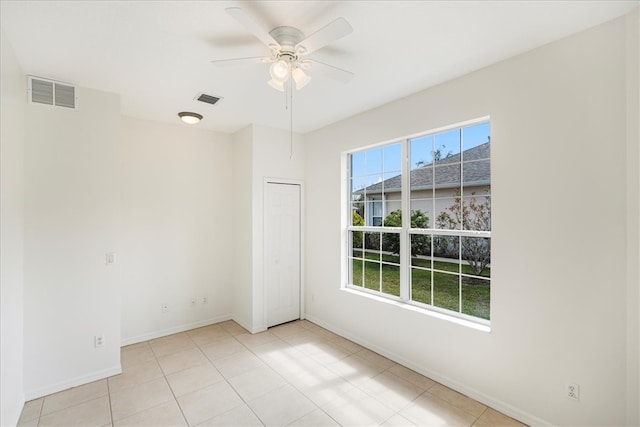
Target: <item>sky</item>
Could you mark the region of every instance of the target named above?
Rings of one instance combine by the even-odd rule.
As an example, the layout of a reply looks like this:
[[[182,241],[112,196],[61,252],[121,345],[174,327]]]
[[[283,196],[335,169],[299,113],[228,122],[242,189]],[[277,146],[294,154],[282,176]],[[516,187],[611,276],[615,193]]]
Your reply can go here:
[[[410,140],[410,163],[412,169],[432,163],[433,159],[432,152],[439,150],[442,159],[450,155],[454,155],[487,142],[490,132],[490,123],[486,122],[462,128],[462,139],[460,130],[456,129],[440,133],[428,135]],[[352,192],[398,175],[401,173],[401,150],[402,144],[398,142],[352,154]]]

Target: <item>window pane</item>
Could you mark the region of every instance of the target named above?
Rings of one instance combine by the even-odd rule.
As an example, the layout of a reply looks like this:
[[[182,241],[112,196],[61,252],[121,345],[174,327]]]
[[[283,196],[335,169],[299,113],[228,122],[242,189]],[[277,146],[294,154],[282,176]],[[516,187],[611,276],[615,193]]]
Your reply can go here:
[[[490,277],[490,238],[468,237],[461,237],[461,246],[462,258],[465,262],[468,268],[465,268],[465,273],[479,276]]]
[[[433,235],[433,246],[434,256],[438,260],[434,260],[434,264],[433,268],[448,271],[458,271],[457,267],[459,260],[459,236],[451,236]],[[456,268],[451,267],[452,265]]]
[[[355,177],[357,176],[361,176],[365,174],[365,152],[357,152],[351,154],[351,176]]]
[[[461,150],[460,132],[459,128],[458,129],[435,135],[433,154],[433,162],[436,164],[455,162],[460,162],[460,148]]]
[[[427,235],[412,234],[410,235],[411,251],[411,258],[422,259],[422,266],[428,267],[424,265],[427,261],[431,261],[427,258],[431,253],[431,236]]]
[[[435,228],[441,229],[456,230],[461,229],[462,209],[460,197],[449,197],[451,198],[436,199],[436,215]]]
[[[375,262],[365,261],[364,264],[365,271],[364,272],[364,287],[373,290],[380,291],[380,262]]]
[[[351,284],[358,286],[363,286],[363,279],[362,274],[363,276],[362,265],[363,261],[359,259],[352,259],[350,264],[351,266]]]
[[[384,253],[382,256],[382,261],[399,264],[400,261],[399,256],[401,248],[400,247],[400,233],[382,233],[382,250]]]
[[[472,196],[470,197],[463,197],[463,203],[464,229],[467,230],[486,231],[490,231],[491,227],[491,212],[490,197],[484,196]]]
[[[434,271],[434,283],[433,287],[434,297],[434,305],[438,307],[448,309],[454,311],[459,312],[459,280],[460,276],[457,274],[451,274],[442,272]]]
[[[397,174],[399,174],[402,168],[402,158],[401,153],[402,145],[399,143],[395,144],[389,145],[383,148],[383,172],[388,173],[394,172]]]
[[[462,313],[489,320],[490,318],[490,281],[485,279],[465,277],[462,277]]]
[[[490,183],[490,160],[486,159],[487,160],[478,160],[463,163],[463,180],[465,188],[465,193],[470,187],[485,186]]]
[[[380,260],[381,237],[380,233],[369,232],[365,232],[364,236],[365,258],[372,260]]]
[[[357,231],[350,231],[350,239],[352,247],[352,256],[360,258],[364,257],[363,256],[363,247],[364,241],[363,236],[363,232]]]
[[[432,164],[433,136],[430,135],[412,140],[410,142],[410,168],[412,169],[420,168]]]
[[[421,302],[427,304],[431,304],[431,271],[413,268],[411,270],[411,300]]]
[[[451,164],[447,164],[435,167],[435,175],[436,197],[441,197],[439,194],[440,189],[459,189],[461,181],[461,168],[460,163],[455,163]]]
[[[357,226],[364,226],[365,224],[363,216],[364,208],[364,204],[360,203],[354,203],[352,206],[352,225]]]
[[[490,124],[486,122],[468,127],[462,129],[463,135],[463,146],[465,151],[481,146],[483,144],[487,145],[473,152],[484,152],[481,156],[475,158],[489,158],[490,132]],[[463,156],[465,160],[470,160],[466,152]]]
[[[398,265],[382,264],[382,292],[399,297],[400,295],[400,270]]]
[[[365,174],[371,174],[382,175],[382,148],[378,148],[365,151]]]

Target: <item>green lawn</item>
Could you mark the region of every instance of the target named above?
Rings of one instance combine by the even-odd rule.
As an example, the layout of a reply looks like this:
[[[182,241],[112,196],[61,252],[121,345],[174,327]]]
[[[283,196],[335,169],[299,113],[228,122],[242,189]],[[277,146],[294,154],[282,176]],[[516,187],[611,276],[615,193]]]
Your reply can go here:
[[[489,320],[490,285],[488,281],[474,278],[462,277],[462,310],[460,306],[458,264],[445,262],[434,261],[432,269],[430,260],[412,258],[412,266],[430,269],[412,268],[412,300],[432,305],[432,293],[431,281],[433,272],[433,305],[439,307]],[[380,254],[365,253],[366,258],[363,284],[362,268],[363,260],[354,259],[352,263],[354,285],[360,286],[396,296],[400,296],[400,279],[399,266],[379,263]],[[394,255],[386,255],[382,254],[382,262],[399,263],[399,257]],[[474,274],[470,266],[462,265],[462,272],[466,274]],[[490,277],[490,272],[488,268],[483,271],[483,276]],[[360,255],[356,250],[354,256]],[[450,274],[445,272],[454,272]]]

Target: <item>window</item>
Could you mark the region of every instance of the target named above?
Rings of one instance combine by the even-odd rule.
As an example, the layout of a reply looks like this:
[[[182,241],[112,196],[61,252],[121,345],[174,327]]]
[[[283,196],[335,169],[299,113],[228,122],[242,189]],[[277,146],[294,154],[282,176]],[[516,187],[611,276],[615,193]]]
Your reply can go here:
[[[490,176],[490,122],[477,121],[393,143],[349,154],[349,208],[352,221],[348,229],[348,260],[349,270],[348,287],[390,298],[398,301],[484,323],[490,320],[491,181]]]

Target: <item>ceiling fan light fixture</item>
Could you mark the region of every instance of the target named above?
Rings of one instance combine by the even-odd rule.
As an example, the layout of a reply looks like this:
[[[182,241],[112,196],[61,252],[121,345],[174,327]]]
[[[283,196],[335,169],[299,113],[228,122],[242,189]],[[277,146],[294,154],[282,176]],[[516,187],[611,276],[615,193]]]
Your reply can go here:
[[[284,82],[279,81],[272,78],[272,79],[268,81],[268,84],[273,88],[281,92],[284,92]]]
[[[283,83],[287,81],[290,73],[289,69],[289,65],[286,61],[282,60],[277,61],[272,63],[270,67],[270,74],[273,80]]]
[[[182,121],[188,124],[195,124],[199,122],[203,119],[203,116],[197,113],[189,112],[179,112],[178,115]]]
[[[311,77],[306,74],[301,68],[296,67],[291,73],[296,85],[296,90],[300,90],[306,86],[310,81]]]

